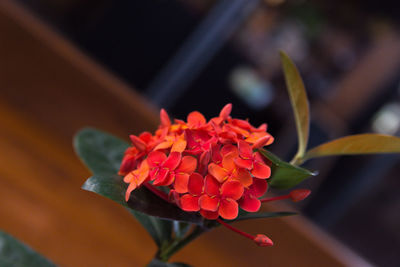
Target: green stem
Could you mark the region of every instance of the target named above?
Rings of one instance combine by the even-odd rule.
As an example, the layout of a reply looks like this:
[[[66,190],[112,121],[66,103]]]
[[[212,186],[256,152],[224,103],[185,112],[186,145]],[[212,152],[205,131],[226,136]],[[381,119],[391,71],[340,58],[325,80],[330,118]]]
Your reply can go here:
[[[167,262],[172,255],[174,254],[182,248],[187,244],[192,241],[196,238],[201,234],[206,231],[204,228],[197,226],[190,234],[183,238],[182,239],[174,240],[164,249],[163,249],[156,254],[157,259],[159,259],[162,261]]]
[[[305,161],[303,157],[296,155],[290,162],[290,164],[297,166],[300,166]]]

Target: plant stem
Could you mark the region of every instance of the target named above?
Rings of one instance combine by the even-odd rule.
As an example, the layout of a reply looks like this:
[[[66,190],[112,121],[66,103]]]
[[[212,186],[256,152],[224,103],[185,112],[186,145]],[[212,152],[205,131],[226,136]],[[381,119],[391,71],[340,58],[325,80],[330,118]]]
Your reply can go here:
[[[291,197],[288,195],[282,195],[284,196],[279,196],[267,198],[261,199],[260,200],[262,203],[267,202],[281,200],[288,199]]]
[[[152,185],[148,183],[144,183],[144,186],[156,195],[161,198],[167,202],[171,202],[168,197],[168,195],[164,192],[156,188]]]
[[[182,248],[187,244],[192,241],[196,238],[201,234],[206,231],[205,228],[204,228],[197,226],[190,234],[185,237],[184,238],[172,241],[169,246],[162,250],[157,253],[156,257],[162,261],[167,262],[171,256],[181,249]]]
[[[234,232],[247,238],[251,240],[254,240],[255,237],[236,228],[232,226],[220,219],[217,219],[217,220],[220,224]]]
[[[297,166],[299,166],[304,162],[304,158],[300,157],[297,155],[290,161],[290,164]]]

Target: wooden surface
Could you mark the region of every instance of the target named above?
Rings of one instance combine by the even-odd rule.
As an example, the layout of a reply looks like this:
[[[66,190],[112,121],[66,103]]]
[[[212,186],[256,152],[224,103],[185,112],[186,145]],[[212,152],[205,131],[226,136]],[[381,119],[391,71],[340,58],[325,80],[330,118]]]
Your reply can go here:
[[[97,127],[123,137],[144,130],[152,130],[158,122],[154,110],[122,82],[105,71],[25,11],[10,1],[0,1],[0,8],[0,207],[0,227],[28,244],[61,266],[142,266],[151,259],[156,248],[148,235],[126,211],[111,201],[80,189],[81,185],[90,174],[79,161],[72,150],[71,142],[73,134],[80,128],[88,125]],[[201,237],[176,255],[173,260],[185,261],[196,266],[368,266],[366,262],[314,226],[303,217],[263,220],[237,223],[237,226],[254,234],[265,233],[277,243],[273,248],[261,248],[221,227]],[[283,208],[274,206],[266,209],[278,209]]]

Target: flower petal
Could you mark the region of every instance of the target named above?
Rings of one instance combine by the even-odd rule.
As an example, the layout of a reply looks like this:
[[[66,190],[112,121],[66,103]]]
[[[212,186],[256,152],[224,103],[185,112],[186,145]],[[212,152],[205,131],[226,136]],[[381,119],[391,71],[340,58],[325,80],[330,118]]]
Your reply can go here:
[[[243,129],[250,130],[252,127],[250,123],[248,121],[240,119],[232,119],[232,124],[239,127]]]
[[[240,168],[236,173],[235,177],[234,175],[234,180],[236,180],[240,182],[243,186],[248,187],[253,183],[253,179],[248,170],[247,170]]]
[[[221,183],[228,177],[228,174],[226,170],[220,166],[213,163],[210,163],[208,166],[208,172]]]
[[[264,123],[262,124],[257,128],[253,130],[258,131],[265,132],[267,129],[267,125],[268,124]]]
[[[234,152],[230,152],[224,156],[222,160],[222,164],[223,168],[229,171],[233,171],[236,167],[235,162],[234,160],[239,156]]]
[[[153,168],[161,165],[161,163],[165,161],[167,157],[165,154],[159,151],[153,151],[151,152],[150,152],[147,158],[147,163],[148,161],[149,166]]]
[[[240,157],[244,159],[252,159],[253,155],[253,152],[251,146],[246,142],[242,140],[240,140],[239,142],[238,140],[238,145],[239,153]]]
[[[181,163],[177,169],[177,172],[181,172],[191,174],[193,173],[197,166],[197,159],[191,156],[184,156],[181,161]]]
[[[169,127],[171,124],[171,122],[167,112],[165,111],[167,110],[161,109],[160,112],[160,117],[161,125],[164,127]]]
[[[206,119],[205,118],[200,112],[196,111],[189,113],[187,120],[189,127],[198,127],[204,125],[206,123]]]
[[[170,148],[174,143],[172,140],[170,140],[162,142],[155,147],[154,150],[158,150]]]
[[[261,204],[260,200],[253,196],[249,194],[245,194],[239,201],[240,208],[248,212],[256,212],[260,209],[261,205]]]
[[[139,165],[141,166],[137,169],[133,171],[126,176],[124,177],[124,181],[133,183],[132,182],[136,184],[136,186],[140,186],[148,177],[149,173],[149,167],[147,163],[147,160],[145,160]]]
[[[186,140],[185,140],[183,135],[177,139],[173,144],[171,150],[171,152],[177,152],[182,153],[185,149],[187,145],[187,144]]]
[[[253,165],[253,169],[251,172],[253,176],[257,178],[264,179],[269,178],[271,174],[271,170],[270,167],[263,163],[256,161],[255,161]]]
[[[264,132],[253,132],[244,140],[247,142],[252,144],[256,143],[259,139],[267,135],[269,135],[268,133]]]
[[[144,131],[146,132],[142,132],[139,136],[139,137],[143,142],[148,143],[150,142],[152,138],[152,134],[150,132]]]
[[[218,212],[221,217],[228,220],[232,220],[236,218],[238,215],[238,211],[239,211],[238,207],[238,203],[235,200],[228,198],[220,201],[220,204]]]
[[[223,119],[224,120],[226,120],[229,116],[232,110],[232,105],[233,104],[229,103],[225,105],[221,111],[219,115],[219,117]]]
[[[199,195],[203,192],[204,180],[203,176],[202,176],[198,173],[194,172],[196,173],[191,174],[189,178],[188,185],[188,190],[190,194],[195,195]]]
[[[188,188],[189,174],[185,173],[177,173],[175,176],[174,188],[176,192],[181,193],[186,193],[188,192]]]
[[[218,212],[208,211],[204,210],[200,210],[200,214],[205,218],[209,220],[216,220],[219,216]]]
[[[242,197],[244,190],[244,188],[242,184],[238,181],[226,181],[221,187],[221,196],[227,198],[231,198],[235,200],[236,200]]]
[[[192,149],[198,146],[198,144],[195,140],[194,133],[194,131],[187,129],[185,131],[185,136],[187,141],[187,145],[188,149]]]
[[[213,176],[209,175],[208,174],[205,178],[205,192],[210,196],[219,196],[220,194],[220,184]]]
[[[271,138],[273,137],[269,135],[267,135],[259,139],[254,143],[252,147],[253,149],[257,149],[261,147],[265,146],[269,143]]]
[[[246,138],[249,136],[249,132],[245,130],[240,127],[239,127],[232,125],[226,125],[225,129],[229,129],[229,131],[232,131]]]
[[[220,199],[216,197],[211,197],[205,194],[201,196],[199,200],[199,204],[201,209],[209,211],[217,211],[219,204]]]
[[[199,203],[199,197],[190,195],[191,194],[184,194],[180,199],[180,206],[182,210],[191,212],[200,210]]]
[[[131,183],[132,179],[133,181],[134,175],[133,171],[129,172],[126,176],[125,174],[123,181],[126,183]]]
[[[211,157],[213,162],[217,164],[221,163],[222,161],[222,157],[220,151],[220,145],[215,145],[213,146],[212,147],[212,157]]]
[[[251,194],[257,198],[262,196],[266,193],[268,186],[268,184],[266,180],[264,179],[253,179],[253,183],[250,188],[251,188]]]
[[[239,157],[234,160],[235,163],[238,167],[250,170],[253,168],[253,161],[249,159],[243,159]]]
[[[222,156],[223,157],[228,154],[233,152],[237,154],[238,156],[239,152],[236,146],[235,146],[231,144],[227,144],[222,147],[220,152]]]
[[[137,156],[133,155],[127,154],[129,155],[125,155],[122,161],[119,172],[117,173],[120,175],[125,175],[134,169],[137,162],[136,157]]]
[[[143,151],[146,150],[147,146],[145,142],[138,137],[134,135],[130,135],[130,138],[132,143],[139,151]]]
[[[200,156],[199,161],[199,165],[206,166],[207,166],[210,160],[211,156],[211,155],[210,151],[204,151]]]
[[[154,177],[152,177],[154,180],[153,185],[157,186],[164,185],[169,181],[169,170],[165,169],[159,169],[158,172],[155,173]]]
[[[170,170],[174,170],[177,168],[181,161],[181,153],[177,152],[171,152],[168,157],[164,162],[162,165],[164,168],[168,168]]]
[[[135,189],[136,189],[137,185],[136,187],[136,183],[133,182],[132,184],[131,182],[127,189],[125,196],[125,200],[128,202],[129,199],[132,191]]]
[[[229,131],[224,131],[219,134],[219,137],[233,142],[236,142],[237,136],[235,132]]]

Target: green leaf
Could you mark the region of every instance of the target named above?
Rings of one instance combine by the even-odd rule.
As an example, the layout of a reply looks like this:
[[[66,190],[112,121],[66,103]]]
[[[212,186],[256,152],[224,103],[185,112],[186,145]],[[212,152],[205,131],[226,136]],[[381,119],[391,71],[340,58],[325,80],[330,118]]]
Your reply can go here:
[[[169,263],[161,261],[157,259],[153,259],[147,266],[148,267],[191,267],[190,265],[183,263]]]
[[[125,150],[129,147],[128,143],[113,136],[95,129],[87,128],[80,131],[74,138],[74,146],[77,153],[86,165],[103,183],[96,183],[96,179],[90,179],[83,185],[84,189],[95,192],[101,192],[100,194],[112,199],[124,206],[128,206],[124,200],[124,196],[127,186],[123,181],[121,177],[115,175],[118,171]],[[169,241],[171,237],[172,225],[171,221],[164,220],[144,214],[135,210],[129,209],[136,219],[142,224],[160,248],[164,242]],[[107,187],[109,183],[111,187]]]
[[[184,222],[174,221],[173,224],[174,231],[176,238],[181,239],[186,235],[191,228],[192,224],[186,223]]]
[[[264,149],[259,149],[259,152],[268,159],[271,163],[271,169],[272,173],[270,178],[268,180],[269,186],[280,189],[286,189],[291,188],[295,186],[300,183],[308,177],[317,175],[317,172],[312,172],[308,170],[291,164],[281,160],[277,156],[270,152]]]
[[[11,236],[1,231],[0,232],[0,266],[5,267],[24,267],[28,266],[33,267],[52,267],[57,266],[52,263],[26,245],[17,240]]]
[[[305,156],[304,160],[317,157],[344,155],[371,154],[388,153],[400,153],[400,138],[392,136],[380,134],[360,134],[343,137],[326,143],[325,143],[314,148],[308,151]]]
[[[241,210],[238,217],[233,221],[237,221],[253,219],[270,218],[273,218],[287,216],[297,215],[297,213],[295,212],[262,212],[252,213],[246,212]]]
[[[122,177],[117,175],[112,176],[93,176],[86,181],[82,187],[83,189],[94,192],[115,201],[120,204],[131,209],[142,212],[148,215],[155,216],[163,219],[183,221],[193,223],[202,224],[202,217],[196,213],[186,212],[182,210],[175,205],[165,201],[157,196],[146,188],[144,187],[140,187],[133,191],[128,202],[125,201],[125,193],[127,186],[123,181]]]
[[[161,219],[156,217],[147,215],[141,212],[136,211],[131,209],[128,209],[135,218],[144,226],[155,242],[159,248],[163,247],[166,244],[171,240],[172,236],[172,222],[168,220]]]
[[[295,65],[288,55],[281,51],[280,54],[287,88],[294,113],[296,126],[298,135],[298,150],[292,162],[296,162],[297,159],[302,158],[306,151],[309,134],[309,127],[310,123],[309,114],[309,106],[306,91],[301,77]]]
[[[118,138],[98,130],[91,128],[85,128],[76,134],[74,141],[74,147],[76,152],[80,158],[93,174],[106,175],[113,175],[118,172],[125,150],[129,147],[128,143]]]

